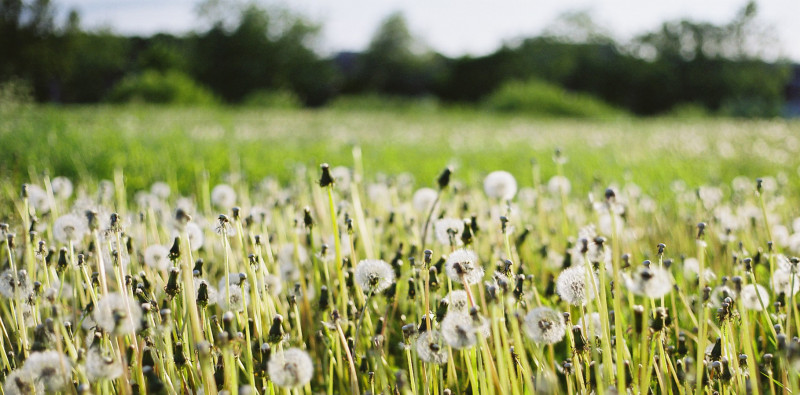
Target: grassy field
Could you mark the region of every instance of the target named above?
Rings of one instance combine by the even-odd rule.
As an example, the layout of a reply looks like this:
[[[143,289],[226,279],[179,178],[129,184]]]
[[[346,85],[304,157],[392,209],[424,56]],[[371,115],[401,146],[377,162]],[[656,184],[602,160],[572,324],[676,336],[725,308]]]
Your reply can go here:
[[[800,122],[721,119],[634,119],[581,120],[529,118],[462,109],[403,108],[368,111],[129,107],[0,107],[0,263],[0,376],[4,393],[240,393],[293,394],[341,393],[456,394],[610,393],[713,394],[800,392],[800,312],[797,304],[800,239]]]
[[[565,168],[577,192],[587,193],[595,182],[601,185],[632,179],[649,191],[657,191],[675,180],[683,180],[691,189],[707,183],[728,185],[735,176],[756,177],[784,172],[795,187],[800,147],[800,122],[723,120],[629,119],[598,121],[579,121],[503,116],[468,110],[436,111],[432,110],[368,111],[303,110],[193,109],[146,107],[45,107],[27,111],[16,111],[0,117],[0,152],[5,159],[0,164],[3,176],[18,183],[47,169],[52,175],[79,176],[111,179],[115,169],[124,170],[130,191],[147,188],[153,181],[166,181],[185,193],[194,192],[195,176],[205,168],[215,184],[226,174],[237,171],[253,183],[269,175],[286,184],[298,164],[314,168],[321,162],[352,167],[352,145],[361,146],[367,178],[380,174],[411,173],[420,183],[429,184],[444,166],[453,164],[463,182],[476,182],[493,169],[505,169],[518,177],[523,185],[529,184],[531,159],[540,163],[543,176],[548,178],[556,172],[551,155],[560,148],[569,160]]]

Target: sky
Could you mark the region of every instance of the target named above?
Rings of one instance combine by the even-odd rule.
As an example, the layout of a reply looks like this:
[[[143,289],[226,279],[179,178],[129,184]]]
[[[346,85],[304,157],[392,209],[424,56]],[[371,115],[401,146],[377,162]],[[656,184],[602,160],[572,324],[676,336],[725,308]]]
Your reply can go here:
[[[286,7],[322,25],[319,49],[326,54],[346,50],[360,50],[366,47],[372,35],[386,16],[398,10],[403,13],[413,34],[433,49],[450,56],[470,55],[477,56],[493,52],[504,42],[540,33],[565,12],[587,11],[596,23],[610,32],[615,39],[625,41],[643,32],[653,30],[664,21],[684,18],[721,24],[730,21],[747,0],[262,0],[264,4]],[[198,0],[55,0],[62,13],[73,8],[80,12],[84,28],[109,27],[118,33],[145,35],[157,32],[184,33],[201,27],[195,11]],[[758,22],[772,30],[780,44],[779,53],[800,63],[800,0],[759,0],[758,4]]]

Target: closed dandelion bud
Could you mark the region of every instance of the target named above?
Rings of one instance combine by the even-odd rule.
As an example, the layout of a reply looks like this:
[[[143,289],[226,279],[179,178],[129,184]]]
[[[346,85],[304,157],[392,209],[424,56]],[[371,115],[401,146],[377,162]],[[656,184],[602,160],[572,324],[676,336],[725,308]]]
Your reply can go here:
[[[746,258],[742,261],[745,267],[745,271],[749,273],[750,272],[752,271],[752,264],[753,260],[750,258]]]
[[[729,362],[727,358],[722,356],[721,361],[721,375],[720,377],[723,381],[728,382],[733,378],[732,374],[729,367]]]
[[[734,289],[738,295],[742,290],[742,277],[740,276],[733,276],[731,280],[734,285]]]
[[[513,292],[514,297],[518,300],[521,300],[523,295],[524,295],[523,289],[525,277],[525,276],[521,274],[516,276],[516,284],[514,289]]]
[[[68,251],[67,249],[62,247],[59,251],[59,255],[57,263],[57,272],[59,275],[63,273],[68,267],[68,262],[66,256]]]
[[[681,382],[685,381],[686,377],[686,375],[683,364],[682,360],[678,359],[676,362],[676,375],[677,379]]]
[[[442,172],[437,179],[437,182],[440,189],[445,189],[449,185],[452,172],[452,170],[450,167],[446,167]]]
[[[271,343],[278,343],[283,336],[283,332],[282,323],[283,319],[281,315],[276,314],[273,319],[273,322],[268,333],[268,341]],[[335,315],[338,320],[338,313],[335,309],[332,314],[336,314]]]
[[[433,254],[432,250],[428,249],[424,250],[424,263],[425,265],[429,265],[431,264],[432,252]]]
[[[9,249],[12,249],[12,251],[15,247],[15,235],[11,233],[6,236],[6,238]]]
[[[98,215],[97,211],[91,210],[86,210],[85,215],[87,219],[88,226],[91,231],[97,230],[99,226],[99,222]]]
[[[677,356],[681,356],[685,355],[688,351],[688,349],[685,336],[682,332],[678,337],[678,344],[676,350],[676,354]]]
[[[331,174],[329,165],[326,163],[320,164],[321,172],[321,176],[319,181],[319,185],[324,188],[330,186],[334,183],[334,179]]]
[[[409,288],[408,289],[408,297],[410,300],[414,300],[416,295],[416,286],[415,281],[413,278],[409,278],[408,281]]]
[[[580,326],[576,325],[572,327],[572,333],[575,345],[575,349],[580,351],[586,348],[587,344],[583,336],[582,330]]]
[[[177,366],[180,367],[184,366],[186,363],[187,359],[184,352],[184,348],[183,343],[179,341],[175,343],[174,354],[174,361]]]
[[[776,337],[776,345],[777,351],[781,352],[786,350],[786,346],[787,342],[786,335],[781,333],[778,333]]]
[[[719,337],[718,336],[713,346],[709,355],[710,360],[713,361],[719,361],[720,358],[722,354],[721,338]]]
[[[758,193],[760,193],[762,192],[763,184],[763,179],[761,178],[756,178],[756,189]]]
[[[738,359],[739,357],[739,365],[741,369],[746,369],[748,365],[748,359],[746,354],[742,353],[743,354],[739,354]]]
[[[312,217],[310,208],[308,206],[304,207],[303,222],[305,227],[309,229],[313,227],[314,226],[314,222]]]
[[[202,277],[203,275],[203,259],[201,258],[195,261],[194,262],[194,268],[192,269],[192,273],[197,272],[197,277]]]
[[[405,341],[409,341],[410,338],[416,334],[417,330],[417,328],[415,324],[407,324],[401,327],[402,330],[404,338]]]
[[[471,245],[473,237],[469,221],[465,221],[465,225],[462,233],[461,234],[461,240],[465,246]]]
[[[673,264],[673,260],[671,259],[665,259],[663,262],[664,267],[665,269],[669,269],[672,265]]]
[[[180,290],[180,286],[178,280],[178,276],[180,271],[177,267],[173,267],[170,271],[168,281],[165,287],[165,293],[171,297],[174,297]]]
[[[444,317],[447,313],[449,306],[449,302],[447,298],[440,300],[435,314],[436,318],[437,321],[441,322]]]
[[[224,326],[224,330],[230,333],[234,333],[236,330],[234,323],[235,316],[232,311],[228,311],[223,314],[222,321]]]
[[[165,386],[161,379],[158,376],[157,372],[153,368],[154,364],[149,366],[143,366],[142,371],[145,377],[145,381],[147,382],[147,392],[151,394],[160,394],[165,393]]]
[[[329,294],[327,286],[323,285],[322,287],[321,285],[320,292],[319,303],[318,305],[320,310],[326,310],[329,306]]]
[[[435,267],[431,267],[429,270],[429,287],[434,291],[438,289],[440,284],[438,278],[437,274],[438,272]]]
[[[493,284],[489,283],[485,285],[487,297],[487,302],[489,303],[493,303],[497,301],[498,297],[497,293],[498,289],[498,287]]]
[[[622,265],[621,268],[624,269],[630,267],[630,254],[626,253],[621,256],[622,261]]]
[[[635,328],[636,328],[637,332],[641,334],[644,330],[643,320],[644,316],[644,310],[643,306],[639,305],[633,306]]]

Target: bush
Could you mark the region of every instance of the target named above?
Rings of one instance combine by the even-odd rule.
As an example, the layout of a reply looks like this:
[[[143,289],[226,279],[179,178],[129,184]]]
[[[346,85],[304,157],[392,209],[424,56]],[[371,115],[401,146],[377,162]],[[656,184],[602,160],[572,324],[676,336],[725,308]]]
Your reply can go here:
[[[620,117],[626,115],[624,111],[614,107],[588,94],[569,92],[559,86],[535,79],[524,82],[514,81],[504,84],[484,101],[484,106],[493,111],[519,113],[542,116],[592,118]]]
[[[0,112],[12,112],[22,108],[26,108],[31,106],[33,102],[33,90],[30,84],[23,80],[14,78],[0,83]]]
[[[198,84],[188,76],[180,72],[174,71],[161,72],[153,70],[146,70],[140,74],[127,76],[114,86],[109,97],[111,102],[137,102],[167,104],[198,105],[214,104],[218,101],[209,90]]]
[[[250,94],[243,100],[243,104],[247,106],[256,107],[291,109],[299,108],[303,106],[302,100],[293,92],[288,90],[259,90]]]

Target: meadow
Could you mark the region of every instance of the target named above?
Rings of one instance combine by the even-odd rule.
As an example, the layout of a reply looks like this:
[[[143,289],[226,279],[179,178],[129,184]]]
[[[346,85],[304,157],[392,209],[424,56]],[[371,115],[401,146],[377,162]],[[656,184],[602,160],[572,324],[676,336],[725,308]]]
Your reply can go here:
[[[795,393],[800,390],[800,315],[795,297],[800,288],[795,255],[800,255],[800,121],[616,117],[596,120],[530,117],[424,105],[371,109],[336,108],[313,110],[208,107],[102,106],[73,107],[0,105],[0,271],[0,360],[4,393],[332,393],[507,394],[550,393]]]

